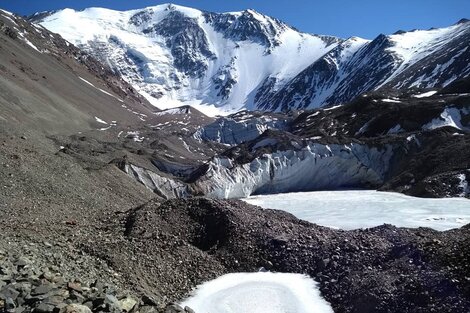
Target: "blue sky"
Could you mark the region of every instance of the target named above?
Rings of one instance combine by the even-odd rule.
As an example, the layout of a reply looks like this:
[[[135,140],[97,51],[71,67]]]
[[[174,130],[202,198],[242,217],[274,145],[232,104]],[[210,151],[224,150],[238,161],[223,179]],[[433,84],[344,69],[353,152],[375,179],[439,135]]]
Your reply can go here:
[[[236,11],[251,8],[263,13],[280,19],[304,32],[332,35],[343,37],[358,36],[371,39],[381,33],[389,34],[399,30],[424,29],[447,26],[453,24],[462,18],[470,18],[470,0],[376,0],[338,0],[334,1],[300,0],[175,0],[171,3],[217,12]],[[82,9],[90,6],[105,7],[120,10],[133,9],[165,3],[170,1],[144,0],[0,0],[0,8],[8,10],[23,15],[28,15],[38,11],[66,8]]]

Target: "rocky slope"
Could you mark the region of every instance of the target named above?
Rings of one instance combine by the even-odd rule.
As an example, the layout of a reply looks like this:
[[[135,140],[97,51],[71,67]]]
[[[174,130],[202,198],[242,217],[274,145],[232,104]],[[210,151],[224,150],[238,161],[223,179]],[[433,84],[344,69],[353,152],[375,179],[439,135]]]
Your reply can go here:
[[[325,105],[348,102],[363,92],[382,88],[441,87],[470,74],[468,42],[470,34],[470,24],[467,19],[447,28],[426,30],[400,31],[392,35],[381,34],[372,41],[356,37],[346,39],[301,33],[278,20],[252,10],[227,13],[212,13],[170,4],[123,12],[97,8],[90,8],[80,12],[69,9],[35,14],[30,19],[65,38],[107,64],[157,106],[164,108],[186,104],[198,105],[204,112],[217,113],[232,113],[244,108],[250,110],[281,111],[318,108]]]
[[[127,125],[138,123],[143,116],[150,116],[155,109],[128,84],[92,57],[77,48],[65,40],[40,26],[32,24],[20,17],[5,11],[0,11],[0,39],[1,43],[0,56],[0,109],[1,107],[0,120],[6,123],[28,125],[32,128],[52,133],[72,133],[87,129],[107,128],[113,121],[117,124]]]

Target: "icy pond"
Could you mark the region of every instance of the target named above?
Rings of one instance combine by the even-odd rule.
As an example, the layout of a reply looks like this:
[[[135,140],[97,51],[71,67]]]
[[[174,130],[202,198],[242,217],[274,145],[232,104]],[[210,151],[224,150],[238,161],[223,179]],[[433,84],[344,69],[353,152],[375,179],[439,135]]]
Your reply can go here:
[[[412,197],[397,193],[372,191],[368,190],[346,191],[323,191],[280,194],[256,196],[241,199],[251,204],[267,208],[283,210],[291,213],[297,217],[320,225],[347,230],[372,227],[386,223],[401,227],[428,227],[438,230],[446,230],[460,227],[470,222],[470,200],[462,198],[429,199]]]
[[[257,273],[237,273],[224,275],[214,280],[204,283],[195,290],[193,296],[182,302],[181,305],[191,307],[195,312],[214,313],[334,313],[328,302],[322,298],[315,282],[305,275],[280,273],[259,272]]]

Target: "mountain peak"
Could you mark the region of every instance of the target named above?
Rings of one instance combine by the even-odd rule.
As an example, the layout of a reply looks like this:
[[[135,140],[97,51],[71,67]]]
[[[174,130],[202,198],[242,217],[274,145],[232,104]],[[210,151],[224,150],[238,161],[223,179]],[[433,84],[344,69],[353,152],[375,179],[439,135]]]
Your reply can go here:
[[[470,20],[466,18],[463,18],[459,20],[456,24],[464,24],[470,22]]]

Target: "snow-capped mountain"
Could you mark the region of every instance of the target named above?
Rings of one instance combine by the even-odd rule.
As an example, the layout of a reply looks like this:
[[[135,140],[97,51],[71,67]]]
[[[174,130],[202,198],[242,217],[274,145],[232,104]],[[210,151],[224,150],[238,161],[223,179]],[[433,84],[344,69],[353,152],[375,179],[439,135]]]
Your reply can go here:
[[[245,109],[256,109],[278,111],[296,108],[312,108],[350,100],[362,92],[385,87],[431,87],[445,85],[470,73],[470,51],[467,46],[470,39],[470,23],[465,20],[451,27],[424,31],[399,32],[391,36],[381,35],[372,41],[354,37],[347,39],[302,33],[280,21],[251,10],[226,13],[214,13],[168,4],[123,12],[99,8],[90,8],[80,12],[69,9],[35,14],[31,19],[75,44],[106,63],[158,107],[165,108],[188,104],[197,106],[207,113],[229,113]]]
[[[164,108],[185,103],[213,105],[223,111],[232,112],[244,108],[256,108],[254,97],[267,78],[274,80],[269,89],[280,87],[285,81],[293,78],[313,62],[335,47],[342,41],[334,37],[318,36],[301,33],[278,20],[263,15],[252,10],[240,12],[219,14],[206,12],[174,5],[167,4],[143,9],[122,12],[98,8],[92,8],[79,12],[69,9],[51,13],[36,14],[32,19],[47,28],[62,35],[66,39],[96,56],[118,72],[158,106]]]
[[[324,105],[342,103],[350,101],[361,93],[384,88],[428,88],[445,86],[458,79],[470,75],[470,21],[463,20],[457,24],[446,28],[405,32],[401,31],[389,36],[380,35],[372,41],[353,37],[341,43],[307,68],[275,93],[270,93],[256,102],[257,106],[265,110],[282,110],[320,107]]]

